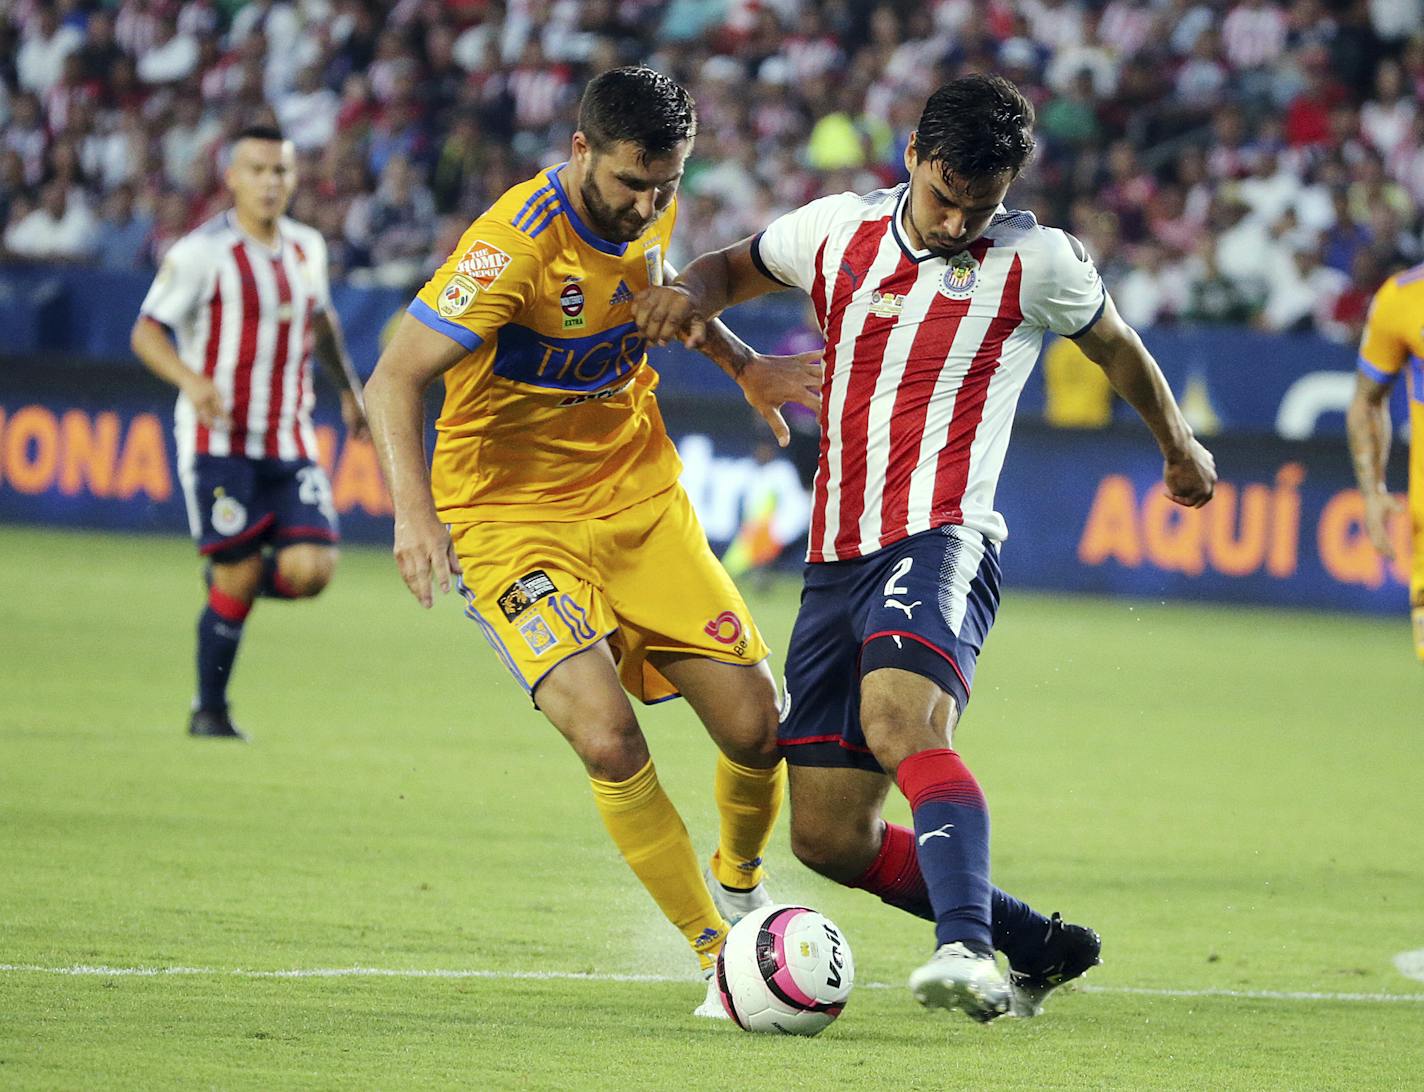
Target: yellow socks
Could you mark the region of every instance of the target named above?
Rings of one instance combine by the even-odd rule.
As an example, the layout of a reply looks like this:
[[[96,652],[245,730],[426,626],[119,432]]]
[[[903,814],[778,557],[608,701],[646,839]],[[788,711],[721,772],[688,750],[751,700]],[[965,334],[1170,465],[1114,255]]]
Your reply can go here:
[[[728,887],[746,890],[756,886],[763,878],[762,857],[783,802],[786,782],[785,761],[769,769],[742,766],[719,752],[714,781],[714,795],[721,820],[719,846],[711,862],[712,878]]]
[[[1420,661],[1424,663],[1424,604],[1413,608],[1412,617],[1416,654]]]
[[[660,784],[651,760],[628,781],[612,782],[590,778],[596,804],[608,830],[619,851],[668,919],[681,931],[696,952],[704,972],[710,968],[728,927],[713,902],[684,824]]]

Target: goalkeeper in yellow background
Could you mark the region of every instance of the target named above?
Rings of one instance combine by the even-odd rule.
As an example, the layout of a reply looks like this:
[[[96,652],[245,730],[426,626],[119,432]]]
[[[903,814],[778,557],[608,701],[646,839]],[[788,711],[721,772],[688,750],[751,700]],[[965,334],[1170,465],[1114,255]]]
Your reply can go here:
[[[633,319],[633,296],[662,280],[676,213],[675,195],[697,127],[693,101],[679,85],[648,68],[607,71],[588,83],[568,160],[509,190],[469,227],[455,251],[410,304],[366,388],[367,413],[394,504],[395,556],[405,582],[424,607],[457,574],[467,609],[504,665],[583,760],[603,822],[627,862],[671,922],[685,935],[708,976],[730,921],[768,902],[760,861],[782,802],[786,774],[776,746],[777,702],[765,645],[737,589],[713,555],[678,480],[681,465],[653,397],[658,382]],[[714,781],[721,836],[705,875],[681,819],[661,786],[626,690],[645,704],[685,696],[720,750]],[[778,407],[789,401],[819,407],[819,353],[777,358],[756,355],[723,327],[703,351],[736,379],[784,444],[789,437]],[[422,393],[440,375],[446,385],[432,465],[426,470]],[[713,984],[697,1015],[723,1016]]]
[[[1386,486],[1385,473],[1391,441],[1390,392],[1402,374],[1407,373],[1410,422],[1409,509],[1413,543],[1410,586],[1414,644],[1418,658],[1424,663],[1424,264],[1393,275],[1380,287],[1371,305],[1359,353],[1355,394],[1347,413],[1347,427],[1356,478],[1365,502],[1365,527],[1376,549],[1387,559],[1394,559],[1398,537],[1391,535],[1390,519],[1398,515],[1399,504]]]

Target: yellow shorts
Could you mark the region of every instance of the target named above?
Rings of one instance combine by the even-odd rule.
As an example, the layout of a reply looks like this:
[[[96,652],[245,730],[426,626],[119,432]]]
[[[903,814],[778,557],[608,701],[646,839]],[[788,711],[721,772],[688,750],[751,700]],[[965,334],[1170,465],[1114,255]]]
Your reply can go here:
[[[663,651],[697,654],[728,663],[751,666],[770,654],[738,590],[711,550],[684,490],[678,485],[608,517],[563,523],[487,522],[451,525],[450,531],[463,571],[461,590],[467,601],[466,615],[477,622],[506,667],[530,695],[554,666],[608,638],[625,689],[646,704],[678,696],[675,687],[646,661],[648,652]]]

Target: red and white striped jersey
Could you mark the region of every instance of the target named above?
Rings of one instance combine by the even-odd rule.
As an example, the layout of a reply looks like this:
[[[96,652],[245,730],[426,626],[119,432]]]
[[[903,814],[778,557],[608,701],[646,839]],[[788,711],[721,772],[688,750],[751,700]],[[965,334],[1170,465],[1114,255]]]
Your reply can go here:
[[[245,234],[230,211],[213,218],[172,245],[142,305],[142,313],[169,327],[177,337],[179,355],[188,367],[211,378],[222,394],[232,427],[202,426],[188,397],[180,393],[175,410],[175,431],[180,465],[188,465],[196,454],[285,459],[316,459],[317,451],[311,418],[314,394],[310,365],[313,315],[328,308],[330,299],[325,242],[316,230],[283,217],[279,222],[279,244],[272,250]]]
[[[779,218],[752,242],[752,258],[765,275],[810,293],[825,341],[820,446],[807,560],[825,562],[860,557],[929,528],[958,523],[1002,541],[1008,529],[993,504],[1018,398],[1039,354],[1045,330],[1076,337],[1097,321],[1107,298],[1096,268],[1077,240],[1058,229],[1040,226],[1030,212],[997,211],[985,233],[965,252],[947,259],[911,247],[900,221],[909,185],[862,195],[848,193],[822,198]]]

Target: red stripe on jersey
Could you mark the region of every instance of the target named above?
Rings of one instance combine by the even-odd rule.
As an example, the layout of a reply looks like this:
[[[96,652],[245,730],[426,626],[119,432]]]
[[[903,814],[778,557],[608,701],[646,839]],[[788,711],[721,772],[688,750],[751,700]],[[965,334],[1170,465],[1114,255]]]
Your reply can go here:
[[[209,303],[208,327],[207,340],[204,352],[204,376],[211,380],[215,374],[218,361],[223,310],[221,285],[220,281],[214,284],[213,295]],[[195,453],[206,454],[210,452],[210,429],[199,419],[196,437]]]
[[[809,560],[823,562],[827,495],[830,472],[828,457],[830,428],[827,417],[842,323],[846,308],[855,291],[861,284],[878,250],[890,220],[889,216],[861,223],[848,243],[840,263],[824,321],[826,348],[823,365],[821,437],[814,491]],[[818,260],[817,271],[820,276],[821,264]]]
[[[826,291],[826,284],[823,266],[823,262],[827,241],[823,239],[821,244],[816,253],[813,267],[815,271],[810,295],[812,300],[819,327],[824,334],[825,330],[827,310]]]
[[[302,427],[302,411],[305,407],[305,395],[313,342],[312,318],[314,311],[315,298],[308,294],[305,308],[301,357],[298,363],[298,372],[295,386],[298,410],[297,419],[294,423],[294,432],[299,458],[306,459],[315,457],[308,450]]]
[[[970,307],[971,299],[954,300],[936,292],[913,341],[890,420],[887,477],[882,496],[881,546],[904,537],[908,531],[910,490],[914,471],[918,463],[931,400],[944,368],[960,324]]]
[[[292,297],[291,288],[282,257],[272,258],[272,268],[278,291],[278,320],[274,358],[269,383],[268,411],[264,451],[267,456],[274,458],[279,456],[279,428],[281,423],[291,328]],[[296,398],[300,404],[301,391],[297,391]],[[281,317],[285,311],[286,317]]]
[[[257,337],[260,325],[260,303],[255,277],[243,243],[239,243],[232,249],[241,280],[241,332],[235,368],[230,455],[245,456],[248,426],[247,419],[251,394],[252,373],[255,361]]]
[[[1015,253],[1006,281],[997,315],[992,321],[957,394],[947,442],[938,462],[930,517],[936,522],[960,522],[962,518],[961,504],[967,483],[972,445],[981,420],[990,382],[1000,363],[1003,346],[1008,337],[1022,322],[1020,295],[1022,268],[1020,257]]]
[[[898,317],[869,314],[854,344],[847,395],[840,417],[841,459],[839,490],[839,529],[832,549],[838,557],[856,550],[860,540],[859,523],[865,507],[869,419],[873,396],[882,370],[886,346]],[[903,295],[915,284],[919,271],[916,263],[901,250],[896,269],[877,286],[879,291]]]

